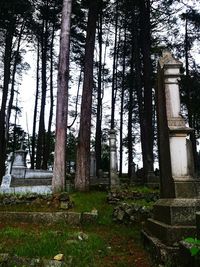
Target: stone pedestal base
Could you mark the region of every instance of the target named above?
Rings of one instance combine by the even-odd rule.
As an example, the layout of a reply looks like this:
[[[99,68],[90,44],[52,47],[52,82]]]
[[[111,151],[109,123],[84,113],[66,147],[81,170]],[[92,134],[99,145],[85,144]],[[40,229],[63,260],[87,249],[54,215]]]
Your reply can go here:
[[[120,185],[119,177],[116,171],[111,170],[110,173],[110,189],[113,190],[117,189],[121,186]]]
[[[12,177],[17,178],[25,178],[26,171],[26,167],[18,166],[14,167],[12,167],[12,172],[11,173]]]
[[[142,236],[142,240],[145,248],[146,249],[148,250],[152,260],[154,264],[153,266],[163,266],[178,266],[177,264],[179,261],[179,249],[178,245],[176,246],[168,246],[163,243],[158,239],[149,235],[146,231],[142,231],[141,236]]]
[[[145,231],[151,236],[158,238],[160,241],[169,246],[173,246],[177,242],[187,237],[196,235],[196,212],[200,210],[200,199],[160,199],[154,204],[153,215],[153,219],[150,219],[147,221]]]
[[[176,198],[200,198],[200,179],[194,179],[189,176],[187,177],[178,178],[180,177],[174,177],[174,182],[175,194]]]
[[[153,219],[149,219],[147,224],[147,228],[145,230],[148,234],[158,239],[166,245],[169,246],[173,246],[178,241],[182,240],[187,237],[194,236],[195,236],[196,232],[196,228],[195,226],[191,226],[171,225],[163,223],[159,221]]]

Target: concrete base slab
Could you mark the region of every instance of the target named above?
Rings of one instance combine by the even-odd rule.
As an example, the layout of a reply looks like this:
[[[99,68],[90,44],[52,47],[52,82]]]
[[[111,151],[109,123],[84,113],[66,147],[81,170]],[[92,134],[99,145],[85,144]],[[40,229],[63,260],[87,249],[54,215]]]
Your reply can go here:
[[[29,193],[46,194],[50,194],[52,193],[52,189],[50,185],[42,185],[38,186],[22,186],[16,187],[4,188],[0,187],[0,193],[13,194],[25,194]]]

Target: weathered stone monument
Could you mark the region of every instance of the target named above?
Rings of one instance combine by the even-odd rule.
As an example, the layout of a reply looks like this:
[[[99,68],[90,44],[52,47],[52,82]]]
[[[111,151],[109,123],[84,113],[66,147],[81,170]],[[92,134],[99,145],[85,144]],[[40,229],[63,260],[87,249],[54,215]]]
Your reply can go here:
[[[110,145],[110,188],[111,190],[116,189],[118,188],[120,183],[119,184],[119,179],[117,171],[118,171],[117,162],[117,155],[116,138],[116,131],[114,130],[110,130],[110,137],[109,141]]]
[[[21,149],[14,152],[12,167],[11,170],[11,174],[16,178],[25,178],[26,166],[26,158],[27,152],[25,150]]]
[[[200,180],[195,177],[189,138],[188,140],[187,136],[193,130],[187,126],[181,114],[179,84],[180,70],[182,63],[174,58],[169,51],[165,51],[159,62],[158,69],[157,104],[158,131],[158,135],[160,175],[160,199],[155,203],[153,211],[153,219],[149,219],[145,229],[144,234],[150,242],[165,245],[165,247],[173,247],[177,245],[177,242],[186,237],[195,235],[196,231],[196,211],[200,211]]]
[[[36,193],[43,194],[50,193],[52,192],[51,187],[52,178],[53,174],[52,171],[42,170],[38,170],[28,169],[26,166],[26,157],[27,153],[24,149],[23,151],[22,146],[21,146],[20,150],[15,151],[12,155],[9,156],[8,161],[7,174],[3,177],[2,182],[0,188],[0,192],[3,193]]]

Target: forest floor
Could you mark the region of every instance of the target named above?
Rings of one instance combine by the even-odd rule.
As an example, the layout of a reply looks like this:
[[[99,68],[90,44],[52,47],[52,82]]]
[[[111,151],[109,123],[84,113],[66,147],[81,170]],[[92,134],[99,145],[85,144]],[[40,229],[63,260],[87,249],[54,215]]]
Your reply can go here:
[[[113,221],[112,215],[114,206],[107,202],[107,192],[91,192],[87,193],[72,193],[70,196],[74,203],[74,211],[86,211],[97,210],[99,215],[96,223],[77,226],[72,226],[60,224],[54,225],[50,224],[44,225],[39,224],[17,223],[13,222],[0,224],[0,253],[6,253],[10,255],[17,255],[18,257],[33,258],[39,258],[52,259],[56,254],[64,254],[63,261],[71,264],[65,266],[84,267],[98,267],[102,266],[107,267],[148,267],[152,266],[149,254],[143,249],[140,232],[143,224],[142,221],[129,224],[119,224]],[[23,265],[4,265],[11,267],[18,267]],[[0,267],[1,265],[1,256],[0,258]]]

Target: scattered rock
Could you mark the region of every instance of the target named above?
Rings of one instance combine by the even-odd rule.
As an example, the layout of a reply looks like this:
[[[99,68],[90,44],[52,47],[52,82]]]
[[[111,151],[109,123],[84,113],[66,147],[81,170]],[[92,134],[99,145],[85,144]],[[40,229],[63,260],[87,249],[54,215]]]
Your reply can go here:
[[[114,208],[113,215],[113,220],[117,222],[127,224],[141,221],[152,216],[151,212],[152,208],[148,208],[143,206],[141,206],[134,204],[121,203],[116,207]]]
[[[26,196],[26,200],[32,201],[38,198],[38,195],[35,193],[31,193],[33,194],[27,194]]]
[[[67,192],[62,192],[61,194],[60,192],[59,199],[61,201],[69,201],[70,200],[69,196]]]
[[[25,194],[21,195],[15,194],[17,195],[6,194],[1,196],[0,199],[0,206],[4,206],[9,205],[9,206],[22,205],[32,206],[41,207],[48,207],[52,209],[58,210],[60,209],[67,210],[73,207],[74,203],[70,201],[70,200],[69,196],[67,192],[63,192],[63,193],[52,195],[39,195],[35,193],[31,194]]]
[[[64,257],[64,254],[57,254],[56,257],[55,255],[53,259],[59,261],[63,261]]]
[[[79,232],[77,236],[78,240],[83,241],[89,240],[87,239],[89,238],[88,235],[82,232],[80,232],[80,234]]]
[[[0,266],[4,263],[8,262],[9,258],[9,254],[7,253],[1,253],[0,256]]]
[[[157,192],[143,193],[135,191],[123,190],[121,191],[112,191],[108,193],[107,199],[108,203],[112,204],[116,204],[120,202],[120,201],[129,200],[135,200],[146,199],[144,200],[148,202],[157,201],[155,200],[159,199],[159,193]]]
[[[70,203],[65,201],[61,201],[60,204],[60,209],[67,210],[70,208]]]
[[[53,257],[57,259],[51,260],[45,259],[33,258],[19,257],[15,255],[10,255],[6,253],[1,253],[0,256],[0,266],[5,267],[15,266],[16,267],[61,267],[72,267],[73,259],[73,257],[72,256],[68,256],[63,259],[64,258],[63,254],[59,254]]]

